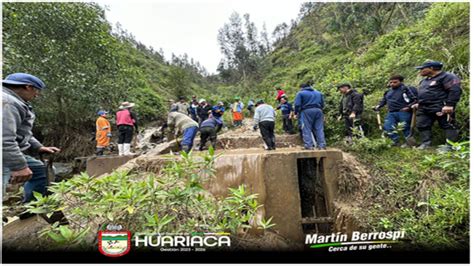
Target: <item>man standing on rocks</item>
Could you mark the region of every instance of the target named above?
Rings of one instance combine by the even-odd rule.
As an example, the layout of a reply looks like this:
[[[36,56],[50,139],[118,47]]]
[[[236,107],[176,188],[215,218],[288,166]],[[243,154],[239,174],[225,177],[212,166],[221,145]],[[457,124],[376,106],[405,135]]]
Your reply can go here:
[[[326,144],[324,132],[324,115],[322,110],[324,107],[324,99],[322,93],[314,89],[307,82],[300,85],[301,90],[297,94],[295,100],[295,113],[298,117],[301,128],[304,145],[304,149],[311,150],[317,147],[317,148],[322,150],[326,149]]]
[[[455,124],[455,108],[460,99],[462,92],[460,78],[452,73],[442,71],[443,63],[436,61],[427,61],[422,65],[415,68],[419,70],[419,75],[425,77],[420,83],[418,93],[418,104],[411,106],[417,109],[416,118],[417,118],[416,125],[421,137],[421,144],[417,149],[425,149],[431,146],[432,138],[431,128],[435,120],[438,121],[440,127],[445,131],[446,139],[452,141],[457,141],[459,136],[458,130]]]
[[[253,129],[256,130],[260,127],[260,132],[264,141],[266,145],[266,150],[276,150],[276,144],[274,131],[275,123],[275,112],[272,106],[265,104],[263,100],[257,100],[256,107],[254,117],[254,125]]]
[[[6,185],[9,183],[21,183],[26,182],[24,185],[24,195],[23,202],[28,202],[34,199],[33,192],[38,192],[44,195],[46,192],[46,187],[48,183],[46,168],[43,162],[32,157],[32,153],[48,153],[53,154],[61,151],[56,147],[45,147],[33,136],[32,131],[35,115],[29,102],[40,95],[45,88],[44,82],[35,76],[24,73],[16,73],[7,76],[2,82],[3,86],[2,106],[3,126],[2,124],[3,146],[3,163],[2,167],[3,177],[3,192],[6,193]]]

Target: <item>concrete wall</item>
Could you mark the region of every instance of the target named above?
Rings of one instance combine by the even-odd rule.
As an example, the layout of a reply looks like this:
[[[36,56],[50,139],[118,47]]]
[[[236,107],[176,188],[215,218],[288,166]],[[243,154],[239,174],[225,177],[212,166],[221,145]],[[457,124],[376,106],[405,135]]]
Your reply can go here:
[[[333,203],[337,195],[337,180],[338,172],[337,165],[342,159],[342,153],[336,150],[318,151],[307,151],[292,149],[280,149],[268,152],[252,149],[254,150],[236,150],[226,153],[216,160],[216,179],[209,189],[214,194],[223,196],[227,195],[227,187],[236,187],[241,184],[246,184],[250,192],[259,194],[258,201],[264,204],[264,210],[262,214],[266,217],[273,217],[273,221],[276,225],[274,229],[283,236],[301,244],[304,239],[301,222],[302,218],[297,167],[297,160],[301,158],[316,158],[323,161],[323,184],[326,196],[326,206],[329,216],[333,216],[334,208]]]

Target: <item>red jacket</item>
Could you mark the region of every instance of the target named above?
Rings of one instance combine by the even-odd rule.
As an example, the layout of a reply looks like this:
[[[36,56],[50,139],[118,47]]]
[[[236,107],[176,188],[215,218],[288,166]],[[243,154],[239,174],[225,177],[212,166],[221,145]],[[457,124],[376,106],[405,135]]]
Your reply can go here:
[[[278,93],[276,99],[278,101],[280,101],[281,97],[285,94],[285,91],[283,89],[279,89],[277,93]]]

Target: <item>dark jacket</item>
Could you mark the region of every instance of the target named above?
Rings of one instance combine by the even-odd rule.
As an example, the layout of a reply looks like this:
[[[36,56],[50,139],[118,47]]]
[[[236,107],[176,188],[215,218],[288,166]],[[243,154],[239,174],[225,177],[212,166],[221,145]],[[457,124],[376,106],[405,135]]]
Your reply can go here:
[[[281,104],[276,108],[279,110],[281,110],[282,114],[282,115],[286,116],[284,115],[289,115],[293,110],[292,104],[289,102],[285,102],[287,103]]]
[[[403,84],[397,88],[393,89],[393,88],[385,92],[383,97],[379,104],[379,108],[380,108],[388,104],[389,112],[398,112],[402,109],[410,106],[417,102],[417,97],[418,93],[416,89],[412,87],[408,87]]]
[[[421,81],[419,87],[418,94],[419,108],[428,110],[436,112],[441,110],[443,106],[455,106],[460,99],[461,93],[462,95],[460,80],[457,76],[451,73],[446,72],[442,72],[434,77],[430,78],[426,78]]]
[[[352,112],[355,112],[356,116],[359,116],[363,111],[363,95],[354,90],[351,90],[345,95],[341,98],[340,104],[339,111],[341,115],[349,116]]]
[[[200,128],[210,127],[212,128],[216,128],[218,124],[215,118],[211,117],[212,118],[209,118],[205,120],[201,123]]]
[[[315,108],[323,109],[324,107],[324,98],[321,92],[320,92],[316,90],[311,87],[304,87],[297,93],[294,104],[295,106],[295,113],[298,114],[306,109]]]
[[[202,121],[206,120],[209,116],[209,112],[212,108],[212,106],[208,104],[209,105],[203,106],[205,107],[199,106],[197,108],[197,114],[198,116],[201,120]]]

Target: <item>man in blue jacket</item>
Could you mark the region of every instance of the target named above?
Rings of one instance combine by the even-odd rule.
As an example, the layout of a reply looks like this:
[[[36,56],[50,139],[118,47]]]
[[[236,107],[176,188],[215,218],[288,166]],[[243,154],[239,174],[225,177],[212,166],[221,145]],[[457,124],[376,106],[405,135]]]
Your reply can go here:
[[[298,118],[301,126],[304,148],[310,150],[315,148],[316,146],[322,150],[326,149],[326,143],[324,133],[324,117],[322,109],[324,108],[324,99],[322,93],[314,89],[307,83],[300,84],[301,89],[297,94],[294,102],[295,108],[295,114]]]
[[[389,112],[385,118],[384,125],[384,130],[392,140],[394,146],[398,146],[400,137],[399,136],[395,129],[396,129],[398,123],[403,123],[403,133],[406,139],[410,134],[410,124],[412,117],[411,106],[417,102],[417,92],[415,88],[406,86],[403,82],[404,77],[400,75],[395,75],[389,78],[389,86],[391,89],[385,92],[383,97],[377,106],[373,110],[378,111],[387,104],[388,106]]]

